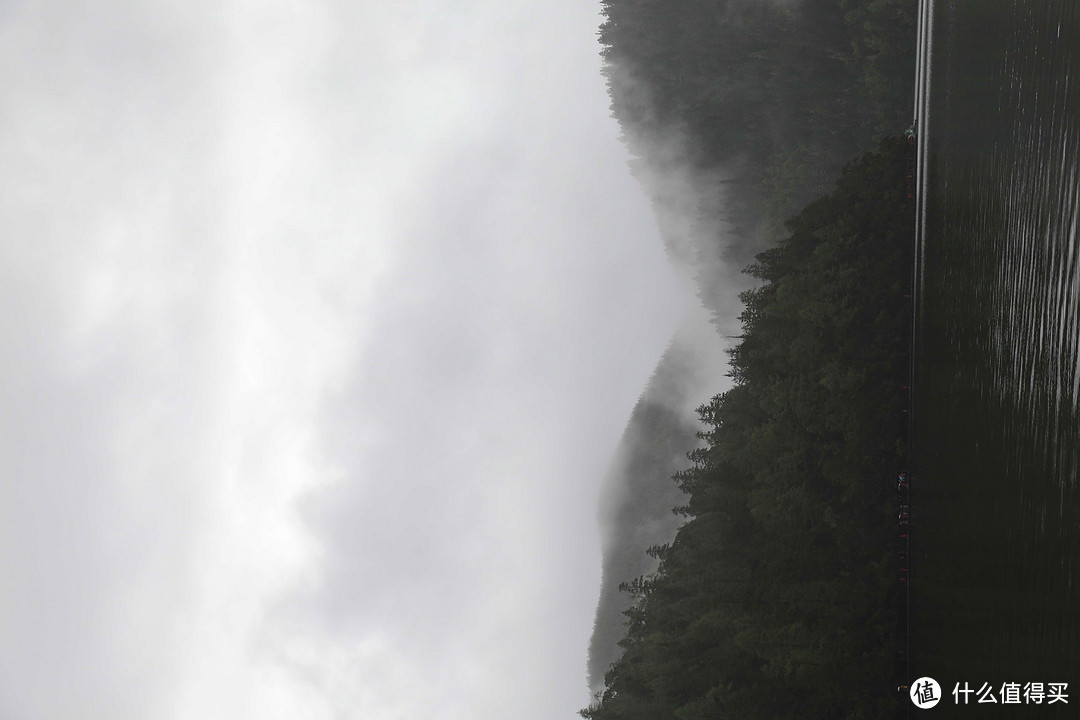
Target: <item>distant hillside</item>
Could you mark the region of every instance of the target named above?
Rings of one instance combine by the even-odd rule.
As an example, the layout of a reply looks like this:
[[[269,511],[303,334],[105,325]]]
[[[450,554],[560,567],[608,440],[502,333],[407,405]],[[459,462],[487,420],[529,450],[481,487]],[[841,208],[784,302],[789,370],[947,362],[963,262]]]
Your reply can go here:
[[[688,452],[701,443],[696,434],[700,426],[696,411],[722,381],[726,361],[720,341],[702,313],[696,312],[686,319],[661,358],[636,405],[603,482],[598,516],[602,534],[603,576],[588,660],[589,685],[594,691],[602,688],[604,674],[621,653],[617,643],[625,636],[625,612],[632,600],[619,586],[656,570],[657,560],[647,555],[648,548],[670,542],[683,519],[672,511],[687,500],[672,477],[689,466]]]
[[[910,121],[914,79],[915,2],[906,0],[602,0],[605,21],[599,30],[614,115],[620,124],[630,151],[638,157],[638,173],[654,179],[644,182],[661,214],[697,214],[681,223],[698,227],[696,252],[688,253],[680,239],[664,238],[677,256],[697,256],[702,296],[712,310],[716,276],[727,276],[724,265],[742,266],[783,235],[783,222],[809,201],[827,192],[844,162],[873,147],[884,134],[898,132]],[[688,211],[684,187],[687,173],[699,194]]]
[[[902,296],[910,278],[912,207],[904,190],[909,148],[901,139],[891,139],[847,168],[832,194],[806,207],[789,225],[789,235],[777,248],[761,253],[749,271],[764,284],[744,294],[743,337],[732,353],[733,386],[701,409],[706,446],[692,453],[693,466],[676,477],[686,494],[684,523],[670,544],[653,552],[660,562],[656,575],[628,584],[632,598],[622,655],[605,676],[605,688],[582,716],[595,720],[873,718],[892,716],[901,708],[895,690],[894,654],[899,645],[895,471],[902,458],[897,414],[908,360],[907,329],[911,309]]]
[[[843,217],[842,203],[860,197],[848,184],[846,194],[834,192],[834,182],[844,164],[909,124],[913,91],[916,3],[909,0],[602,0],[605,20],[599,31],[613,113],[634,158],[630,166],[652,201],[668,256],[697,281],[699,297],[722,334],[729,335],[742,298],[758,298],[755,281],[773,281],[774,261],[787,263],[782,270],[793,279],[815,256],[787,252],[760,257],[751,278],[739,272],[759,254],[791,240],[786,221],[799,213],[803,230],[813,224],[811,208]],[[705,558],[685,548],[711,532],[709,543],[738,530],[730,510],[717,510],[684,535],[661,565],[661,581],[633,581],[658,566],[645,550],[667,542],[678,523],[668,508],[687,503],[666,479],[687,464],[682,455],[700,443],[693,430],[704,427],[679,407],[679,375],[698,371],[669,347],[635,409],[606,479],[601,515],[605,529],[603,586],[589,656],[590,687],[600,691],[600,676],[623,651],[615,641],[630,631],[622,643],[633,649],[609,677],[602,701],[585,713],[596,718],[676,717],[673,698],[654,706],[642,700],[643,688],[660,688],[681,671],[700,685],[717,680],[737,685],[761,670],[734,665],[712,672],[692,638],[682,637],[667,652],[643,636],[672,618],[648,621],[651,606],[665,603],[694,572],[711,572]],[[788,665],[765,670],[808,677],[799,658],[760,649],[770,641],[746,627],[701,614],[708,605],[697,601],[677,610],[681,622],[704,622],[688,631],[721,642],[717,633],[737,636],[733,642],[759,643],[757,660]],[[774,388],[767,404],[801,403],[880,369],[861,367],[849,356],[840,376],[826,372],[818,389],[791,377],[787,382],[805,395],[787,396]],[[827,312],[809,285],[787,283],[783,323],[799,326],[799,313]],[[795,351],[764,346],[795,339],[761,329],[735,352],[734,378],[745,382],[749,354]],[[779,450],[815,419],[809,405],[793,425],[772,425],[774,446],[755,438],[757,451]],[[884,149],[869,177],[881,190],[892,180],[885,169],[898,148]],[[807,363],[823,362],[821,339],[797,335]],[[872,302],[870,288],[862,296],[844,284],[845,297],[831,298],[856,315],[859,302]],[[680,709],[682,718],[713,717],[714,702]],[[892,219],[903,211],[892,196],[871,205]],[[881,647],[874,649],[867,667],[881,669]],[[832,203],[801,207],[833,191]],[[731,413],[745,395],[735,392],[727,408]],[[841,452],[834,436],[821,451]],[[703,420],[720,417],[716,400]],[[718,377],[706,395],[725,390]],[[838,245],[822,241],[819,252],[832,252]],[[776,524],[755,537],[766,543]],[[801,248],[817,248],[812,239],[803,237]],[[679,578],[664,586],[665,569]],[[830,468],[851,467],[832,457]],[[879,227],[877,241],[893,237]],[[874,272],[861,277],[884,283]],[[723,686],[709,691],[727,698]],[[833,277],[818,279],[836,289]],[[747,690],[738,702],[758,696]],[[867,269],[849,270],[848,280]],[[685,665],[682,653],[700,666]],[[628,581],[630,593],[616,591]],[[888,615],[874,621],[887,627]],[[640,652],[656,653],[642,662]],[[801,497],[793,490],[787,504]]]

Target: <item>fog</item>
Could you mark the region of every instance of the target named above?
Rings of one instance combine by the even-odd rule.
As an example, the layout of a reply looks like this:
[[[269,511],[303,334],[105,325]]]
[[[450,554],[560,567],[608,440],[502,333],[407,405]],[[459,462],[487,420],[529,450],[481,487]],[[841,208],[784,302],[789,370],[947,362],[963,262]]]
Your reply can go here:
[[[600,579],[600,540],[594,519],[599,483],[632,408],[670,337],[696,299],[664,255],[649,202],[632,176],[609,111],[595,39],[597,7],[532,3],[430,3],[6,4],[0,14],[2,111],[0,334],[0,716],[7,718],[385,718],[570,717],[588,701],[582,670]]]
[[[636,405],[604,477],[597,509],[603,555],[601,589],[589,650],[588,674],[591,693],[602,689],[604,673],[622,652],[617,644],[623,635],[625,618],[622,612],[630,605],[631,597],[619,589],[620,584],[655,571],[658,561],[645,553],[650,547],[669,543],[684,519],[672,511],[687,500],[673,479],[674,474],[689,467],[688,452],[701,444],[695,433],[701,428],[695,409],[731,384],[726,375],[725,345],[702,307],[691,309],[659,362]]]
[[[604,476],[598,511],[603,550],[603,576],[589,655],[588,672],[591,693],[603,689],[603,675],[622,650],[615,645],[622,636],[629,596],[618,585],[654,571],[658,561],[645,554],[649,547],[671,542],[682,519],[671,511],[686,500],[671,476],[689,466],[688,453],[700,444],[695,434],[700,428],[696,408],[730,386],[725,349],[731,347],[742,308],[739,293],[753,285],[742,272],[743,260],[757,250],[755,238],[737,232],[725,222],[725,183],[730,173],[723,168],[704,168],[696,161],[692,144],[680,128],[665,121],[644,85],[636,80],[632,68],[609,57],[605,70],[610,92],[638,112],[635,126],[625,126],[622,140],[635,157],[631,162],[632,173],[648,197],[669,259],[680,275],[695,287],[698,301],[691,306],[643,391]]]

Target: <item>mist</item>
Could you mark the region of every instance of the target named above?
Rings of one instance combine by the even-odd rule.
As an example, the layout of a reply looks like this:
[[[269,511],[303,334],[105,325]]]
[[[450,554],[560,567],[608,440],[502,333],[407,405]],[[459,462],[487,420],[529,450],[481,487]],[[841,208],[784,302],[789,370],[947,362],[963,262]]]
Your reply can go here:
[[[624,611],[631,605],[628,594],[619,590],[620,584],[655,571],[658,560],[646,554],[650,547],[670,543],[683,519],[673,511],[685,502],[685,496],[671,477],[688,466],[687,453],[701,443],[695,435],[700,427],[695,409],[727,386],[725,347],[703,308],[695,307],[690,310],[659,361],[632,412],[601,485],[598,509],[602,554],[602,580],[594,625],[589,647],[588,680],[591,693],[603,687],[604,673],[622,652],[617,643],[623,637]]]
[[[691,406],[730,388],[723,351],[741,330],[742,293],[757,285],[743,268],[770,262],[761,252],[781,245],[799,211],[831,191],[844,164],[908,124],[903,89],[910,84],[909,43],[903,28],[911,23],[908,11],[890,3],[800,2],[796,0],[724,0],[707,4],[678,0],[647,4],[609,0],[599,34],[612,111],[632,156],[632,172],[648,196],[669,260],[694,287],[712,333],[692,340],[677,334],[660,361],[633,412],[604,480],[599,518],[603,540],[603,579],[588,663],[589,686],[594,694],[604,687],[604,673],[621,652],[616,644],[625,632],[621,613],[632,601],[617,586],[656,569],[658,561],[645,553],[650,546],[671,542],[680,524],[669,509],[685,502],[670,477],[690,463],[685,454],[698,445],[698,423]]]
[[[207,718],[568,718],[587,701],[581,668],[595,608],[600,562],[594,503],[601,477],[640,390],[693,295],[668,263],[607,106],[595,40],[596,6],[421,1],[412,3],[7,3],[0,13],[4,238],[0,243],[0,398],[0,715],[6,720]]]
[[[742,271],[746,259],[756,252],[761,241],[755,233],[741,232],[724,218],[729,199],[724,186],[731,181],[737,160],[720,167],[708,167],[696,158],[693,139],[661,112],[647,84],[637,80],[630,65],[608,60],[604,70],[610,93],[638,113],[634,123],[623,122],[622,141],[632,153],[631,172],[649,198],[658,231],[670,263],[699,298],[687,312],[638,399],[604,477],[599,497],[598,514],[602,552],[602,579],[587,664],[590,693],[602,690],[606,669],[620,656],[626,611],[632,599],[619,585],[655,571],[658,561],[646,553],[650,547],[670,543],[683,519],[672,510],[685,501],[672,476],[688,466],[687,453],[699,445],[697,408],[728,387],[726,351],[739,327],[740,293],[753,285]]]

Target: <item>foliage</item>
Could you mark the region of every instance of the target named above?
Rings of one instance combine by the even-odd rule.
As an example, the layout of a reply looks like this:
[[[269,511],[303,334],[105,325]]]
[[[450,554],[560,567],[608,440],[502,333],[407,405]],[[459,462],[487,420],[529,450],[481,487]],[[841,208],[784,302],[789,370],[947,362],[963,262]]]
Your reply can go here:
[[[743,339],[731,352],[734,387],[699,409],[706,446],[689,454],[694,465],[675,477],[689,499],[682,510],[689,518],[670,545],[652,551],[660,561],[658,572],[625,585],[635,602],[629,611],[623,657],[608,670],[604,692],[581,715],[595,720],[741,718],[879,718],[897,711],[891,663],[898,636],[898,598],[893,541],[895,487],[891,481],[898,457],[896,414],[907,360],[905,291],[911,260],[911,206],[904,190],[909,148],[901,139],[887,139],[873,152],[848,165],[831,195],[809,205],[786,225],[790,234],[775,248],[759,254],[747,271],[763,284],[743,294]]]
[[[599,30],[613,110],[632,152],[656,167],[669,162],[670,146],[663,139],[675,130],[689,142],[682,160],[723,176],[724,217],[743,240],[719,253],[742,265],[754,255],[749,248],[769,246],[783,235],[783,221],[816,196],[825,193],[844,161],[870,148],[891,129],[905,127],[909,122],[914,80],[915,2],[904,0],[603,0],[604,22]]]

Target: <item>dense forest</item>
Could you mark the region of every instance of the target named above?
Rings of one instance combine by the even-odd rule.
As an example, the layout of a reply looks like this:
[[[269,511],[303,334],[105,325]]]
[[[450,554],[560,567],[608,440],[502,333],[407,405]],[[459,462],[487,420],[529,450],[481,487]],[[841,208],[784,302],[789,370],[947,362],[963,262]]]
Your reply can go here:
[[[846,167],[832,194],[809,205],[787,224],[789,235],[746,270],[762,284],[744,293],[743,338],[731,352],[733,387],[700,408],[705,446],[690,453],[693,466],[675,476],[687,499],[679,511],[688,519],[671,543],[651,551],[660,561],[657,573],[625,583],[635,602],[629,612],[623,655],[606,673],[604,690],[582,716],[596,720],[642,718],[880,718],[897,710],[895,659],[901,620],[895,539],[895,471],[903,452],[897,413],[908,360],[906,334],[910,308],[904,297],[911,260],[911,202],[904,189],[910,146],[895,137]]]
[[[907,347],[905,289],[910,277],[911,209],[905,188],[908,147],[893,136],[910,122],[913,89],[916,3],[906,0],[602,0],[604,17],[599,34],[613,110],[633,159],[630,166],[651,197],[669,257],[695,275],[700,299],[723,334],[731,335],[735,294],[743,301],[741,342],[730,351],[732,388],[700,407],[698,447],[686,440],[688,420],[652,395],[636,409],[614,470],[633,493],[607,509],[621,529],[604,550],[604,579],[588,665],[596,702],[581,713],[585,718],[880,717],[898,707],[895,688],[899,625],[894,473],[901,450],[898,414]],[[670,483],[671,445],[683,441],[693,467],[676,474],[680,522],[663,526],[674,540],[651,547],[649,566],[633,518],[654,517]],[[622,620],[621,658],[612,664],[615,609],[629,607]],[[631,575],[629,569],[658,566],[656,573]],[[620,582],[624,601],[613,600]]]
[[[655,368],[634,409],[602,483],[598,516],[603,554],[601,590],[589,650],[588,675],[591,690],[602,689],[605,672],[622,653],[618,643],[624,635],[624,611],[631,606],[631,599],[618,588],[624,580],[654,572],[658,561],[646,554],[650,547],[670,542],[682,521],[670,511],[682,502],[683,494],[670,478],[685,467],[687,450],[702,444],[696,436],[699,425],[693,408],[716,391],[716,383],[728,364],[704,312],[696,312],[685,319]]]
[[[915,3],[910,0],[602,0],[605,20],[599,31],[613,113],[643,175],[673,166],[688,169],[698,187],[697,218],[682,218],[694,228],[700,292],[705,305],[716,312],[725,312],[716,280],[732,264],[740,268],[783,235],[783,223],[805,204],[825,193],[845,162],[870,148],[887,133],[896,133],[909,123],[914,85]],[[683,187],[666,188],[661,183],[647,183],[663,227],[665,214],[687,215]],[[672,247],[672,233],[664,233],[672,254],[687,255],[686,249]]]

